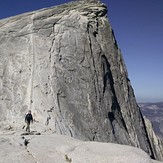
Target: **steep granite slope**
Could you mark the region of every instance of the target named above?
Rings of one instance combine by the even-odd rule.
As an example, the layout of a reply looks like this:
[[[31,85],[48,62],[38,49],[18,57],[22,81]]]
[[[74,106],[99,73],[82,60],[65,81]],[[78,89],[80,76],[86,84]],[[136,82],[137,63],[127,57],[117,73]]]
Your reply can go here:
[[[147,129],[149,140],[152,146],[153,151],[156,151],[154,152],[155,154],[155,158],[157,158],[159,160],[163,160],[162,158],[163,156],[162,157],[163,146],[163,142],[162,138],[158,137],[155,133],[153,129],[153,127],[150,121],[145,117],[144,116],[145,124]]]
[[[46,129],[51,130],[57,133],[64,134],[84,140],[111,142],[135,146],[141,148],[152,156],[150,157],[155,157],[155,153],[149,141],[143,119],[135,99],[133,91],[129,81],[126,68],[120,51],[114,36],[114,33],[106,17],[107,9],[105,5],[97,2],[93,2],[79,1],[33,12],[6,19],[0,20],[0,117],[1,130],[6,129],[19,130],[23,125],[24,115],[28,109],[32,110],[36,122],[40,129],[44,129],[46,124]]]

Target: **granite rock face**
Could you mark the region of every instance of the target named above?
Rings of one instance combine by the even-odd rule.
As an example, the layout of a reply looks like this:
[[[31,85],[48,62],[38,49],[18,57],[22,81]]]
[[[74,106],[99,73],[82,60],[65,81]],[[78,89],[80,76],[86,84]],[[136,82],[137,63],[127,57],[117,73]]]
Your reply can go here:
[[[24,121],[24,116],[28,109],[32,110],[33,115],[39,129],[48,129],[60,134],[69,135],[78,139],[94,141],[110,142],[130,145],[141,148],[154,158],[153,150],[148,138],[147,132],[129,80],[126,68],[115,38],[114,33],[107,18],[107,9],[105,5],[98,2],[90,2],[81,1],[32,12],[1,20],[0,23],[0,115],[0,124],[1,130],[7,129],[15,131],[23,127]]]
[[[161,138],[155,134],[154,130],[153,129],[152,122],[151,124],[150,120],[145,117],[144,116],[145,123],[147,130],[149,140],[152,146],[153,152],[154,150],[154,157],[158,159],[158,160],[162,160],[163,156],[163,151],[162,153],[163,149],[163,142],[162,138]]]

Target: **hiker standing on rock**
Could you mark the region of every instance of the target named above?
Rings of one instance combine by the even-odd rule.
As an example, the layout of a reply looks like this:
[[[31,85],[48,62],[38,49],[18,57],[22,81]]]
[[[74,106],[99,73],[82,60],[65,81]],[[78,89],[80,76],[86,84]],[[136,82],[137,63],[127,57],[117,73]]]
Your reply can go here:
[[[30,132],[30,122],[34,123],[33,122],[33,117],[31,113],[31,110],[29,110],[25,117],[25,122],[27,123],[26,130],[26,131]]]

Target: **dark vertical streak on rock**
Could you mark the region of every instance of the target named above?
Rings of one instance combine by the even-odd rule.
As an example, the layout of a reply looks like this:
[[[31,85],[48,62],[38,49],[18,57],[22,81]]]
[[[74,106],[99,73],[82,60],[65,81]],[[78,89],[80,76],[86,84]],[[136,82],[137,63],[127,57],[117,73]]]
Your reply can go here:
[[[71,137],[73,137],[72,131],[71,130],[69,126],[68,126],[64,116],[63,115],[62,111],[61,110],[59,97],[60,99],[60,97],[62,93],[59,89],[59,92],[57,94],[57,99],[58,107],[60,114],[60,122],[58,124],[59,127],[61,123],[62,129],[60,126],[60,130],[61,134],[66,134],[66,130],[67,128],[69,132]],[[65,98],[63,97],[61,97],[61,98]]]
[[[108,113],[108,117],[111,123],[113,123],[114,120],[117,120],[117,122],[120,120],[122,122],[123,126],[127,132],[128,132],[125,122],[122,116],[116,95],[114,87],[114,83],[112,74],[110,69],[110,65],[105,55],[102,55],[101,60],[102,64],[103,76],[103,94],[104,94],[107,88],[108,85],[109,87],[110,85],[113,96],[112,99],[112,103],[111,110],[113,111]],[[114,128],[112,124],[112,126],[114,132]],[[119,125],[121,124],[120,122]]]
[[[146,139],[149,145],[149,146],[151,153],[149,153],[151,158],[154,159],[157,157],[153,154],[155,153],[156,154],[157,153],[153,147],[152,149],[152,143],[151,145],[150,139],[148,135],[147,129],[148,128],[144,127],[145,133],[147,139]],[[141,117],[143,124],[143,126],[146,126],[145,123],[143,116],[140,110],[140,107],[139,109],[140,117]]]

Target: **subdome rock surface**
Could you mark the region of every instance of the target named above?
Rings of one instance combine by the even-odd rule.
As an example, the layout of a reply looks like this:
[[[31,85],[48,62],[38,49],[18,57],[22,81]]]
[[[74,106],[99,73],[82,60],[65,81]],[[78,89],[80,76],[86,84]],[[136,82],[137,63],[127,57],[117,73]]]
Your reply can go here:
[[[114,36],[114,33],[107,18],[107,9],[105,5],[98,2],[77,1],[59,6],[32,12],[1,20],[0,21],[0,117],[1,130],[6,129],[18,130],[24,125],[24,116],[28,109],[32,110],[33,115],[36,122],[40,129],[45,127],[57,133],[67,135],[84,140],[119,143],[121,144],[130,145],[141,148],[154,158],[154,152],[148,138],[145,126],[131,86],[123,59]]]
[[[83,141],[68,137],[70,136],[52,134],[35,136],[29,135],[24,138],[29,140],[29,144],[24,148],[23,137],[15,134],[15,135],[0,136],[0,163],[19,163],[17,162],[24,163],[63,163],[127,163],[125,162],[134,163],[162,163],[160,162],[156,162],[149,157],[145,152],[140,149],[118,144],[107,143]]]

